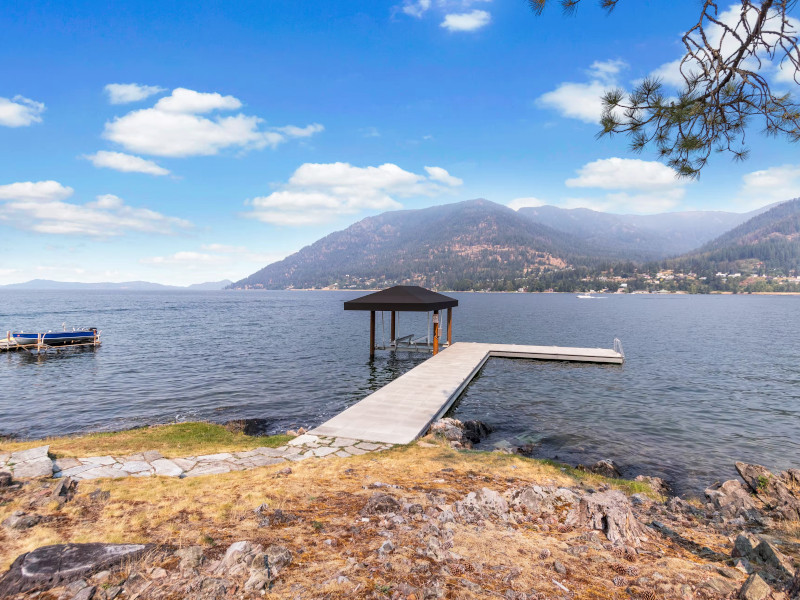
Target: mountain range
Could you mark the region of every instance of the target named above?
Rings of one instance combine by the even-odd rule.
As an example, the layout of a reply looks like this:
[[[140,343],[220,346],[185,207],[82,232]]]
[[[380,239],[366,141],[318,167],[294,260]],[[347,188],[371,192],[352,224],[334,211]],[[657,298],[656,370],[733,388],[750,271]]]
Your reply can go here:
[[[532,221],[509,208],[483,199],[468,201],[416,210],[394,211],[363,219],[344,230],[329,235],[281,261],[272,264],[233,285],[237,288],[260,287],[272,289],[326,287],[336,285],[379,287],[402,282],[415,282],[427,287],[448,288],[458,287],[459,280],[481,281],[502,279],[543,270],[563,268],[595,253],[595,248],[575,236]]]
[[[800,197],[777,205],[765,212],[759,214],[693,251],[670,262],[672,267],[684,270],[699,270],[703,263],[721,266],[722,271],[743,269],[763,273],[769,273],[775,271],[800,273]]]
[[[567,279],[574,281],[590,278],[631,277],[640,272],[690,265],[701,266],[706,271],[747,259],[757,261],[763,252],[770,268],[788,271],[798,268],[792,258],[800,251],[798,236],[800,199],[741,213],[718,211],[675,212],[656,215],[616,215],[584,209],[566,209],[550,206],[515,210],[483,199],[479,199],[423,209],[388,212],[362,220],[345,229],[329,235],[281,261],[271,264],[230,287],[264,289],[339,287],[374,288],[397,284],[416,284],[439,289],[501,289],[532,288],[531,281],[546,281],[549,288]]]
[[[566,209],[553,206],[519,208],[519,214],[555,229],[573,234],[588,243],[611,249],[619,256],[633,260],[657,260],[689,252],[775,206],[771,205],[750,212],[742,213],[719,211],[687,211],[645,215],[604,213],[584,208]]]

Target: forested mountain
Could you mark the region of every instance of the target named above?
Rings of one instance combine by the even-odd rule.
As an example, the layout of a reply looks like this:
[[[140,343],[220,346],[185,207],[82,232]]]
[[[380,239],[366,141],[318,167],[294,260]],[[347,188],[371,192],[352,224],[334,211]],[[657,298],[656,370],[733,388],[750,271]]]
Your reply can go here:
[[[727,232],[694,251],[671,262],[670,266],[684,270],[703,271],[713,270],[722,272],[741,271],[763,274],[777,273],[787,275],[800,271],[800,197],[777,205]]]
[[[470,289],[479,283],[502,281],[562,269],[575,264],[595,264],[605,255],[602,250],[573,236],[531,221],[507,207],[481,199],[417,210],[395,211],[364,219],[342,231],[333,233],[283,260],[273,264],[234,284],[234,288],[254,287],[265,288],[358,287],[378,287],[400,283],[411,283],[442,289]]]
[[[755,216],[690,253],[671,259],[643,260],[643,247],[662,239],[662,248],[676,247],[703,236],[699,223],[705,222],[712,231],[748,215],[719,212],[654,214],[665,223],[659,232],[655,222],[601,213],[545,210],[551,223],[567,228],[563,218],[572,219],[571,234],[533,221],[528,213],[480,199],[424,209],[389,212],[362,220],[344,230],[330,235],[236,283],[231,288],[281,289],[290,288],[379,288],[397,284],[416,284],[440,290],[479,290],[578,291],[590,289],[708,292],[713,291],[792,291],[798,284],[795,278],[800,270],[800,198],[756,212]]]
[[[686,253],[699,247],[769,208],[765,207],[748,213],[739,213],[720,211],[696,211],[674,212],[649,215],[623,215],[600,212],[584,208],[566,209],[553,206],[520,208],[519,213],[534,221],[558,230],[575,235],[588,243],[603,247],[612,254],[632,260],[657,260]]]

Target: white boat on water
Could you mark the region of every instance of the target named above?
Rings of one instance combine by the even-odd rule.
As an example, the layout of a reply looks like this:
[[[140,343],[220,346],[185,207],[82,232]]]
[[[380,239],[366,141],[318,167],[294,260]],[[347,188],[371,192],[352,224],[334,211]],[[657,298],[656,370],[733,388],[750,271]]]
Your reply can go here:
[[[579,299],[604,299],[607,297],[603,296],[599,296],[593,295],[594,292],[589,291],[591,292],[589,292],[585,294],[578,294],[577,297]]]

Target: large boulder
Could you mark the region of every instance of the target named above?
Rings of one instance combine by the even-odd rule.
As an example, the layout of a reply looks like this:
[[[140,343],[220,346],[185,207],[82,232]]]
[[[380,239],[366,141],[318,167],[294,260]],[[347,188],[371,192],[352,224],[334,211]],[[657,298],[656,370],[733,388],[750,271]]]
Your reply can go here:
[[[733,518],[742,517],[748,520],[752,520],[756,518],[759,512],[757,507],[747,488],[737,480],[730,480],[720,484],[718,483],[711,487],[705,490],[706,497],[713,508],[721,513],[724,517]]]
[[[533,515],[561,516],[569,512],[578,501],[578,496],[570,490],[565,488],[556,489],[534,485],[512,491],[509,496],[509,503],[515,511]]]
[[[609,478],[621,478],[622,474],[617,464],[612,459],[604,459],[597,462],[589,468],[583,465],[578,465],[577,469],[584,471],[594,473]]]
[[[797,490],[798,485],[798,474],[794,470],[777,476],[763,466],[740,462],[736,462],[735,466],[740,475],[754,493],[763,501],[770,513],[785,520],[794,521],[800,520],[800,496],[793,493],[789,486]]]
[[[134,560],[153,547],[152,545],[136,544],[118,544],[89,543],[85,544],[61,544],[42,547],[17,557],[9,569],[0,579],[0,597],[4,597],[27,592],[39,588],[47,589],[60,585],[64,585],[83,578],[100,571],[110,569],[126,561]]]
[[[363,516],[371,516],[382,515],[390,513],[398,513],[402,511],[402,503],[394,497],[388,494],[377,492],[370,497],[365,505],[359,513]]]
[[[633,515],[630,501],[623,493],[617,490],[607,491],[584,495],[580,500],[577,507],[572,510],[567,517],[566,524],[586,529],[603,531],[611,543],[638,546],[647,538],[645,526]]]
[[[481,421],[477,420],[468,420],[463,422],[464,436],[467,440],[473,444],[479,443],[483,439],[489,436],[493,429],[489,426]]]
[[[442,418],[431,425],[429,433],[437,437],[442,438],[449,442],[452,447],[460,449],[463,448],[469,449],[475,443],[486,437],[492,431],[490,427],[481,421],[473,420],[462,422],[456,419],[450,418]]]
[[[751,561],[755,559],[755,549],[761,541],[747,533],[741,533],[736,537],[731,556],[734,558],[740,557]]]
[[[38,524],[42,518],[39,514],[27,514],[22,511],[16,511],[2,522],[3,526],[9,529],[18,530],[23,530],[31,528]]]
[[[739,591],[739,598],[742,600],[764,600],[769,597],[772,591],[770,587],[759,574],[755,573],[750,575]]]
[[[459,442],[463,439],[464,431],[463,424],[458,420],[450,418],[443,418],[433,423],[430,428],[429,433],[433,434],[434,436],[442,438],[450,442],[458,441]]]
[[[769,540],[753,536],[746,533],[741,533],[736,537],[731,554],[732,558],[743,558],[750,562],[766,567],[779,578],[784,580],[791,577],[796,572],[792,561],[772,544]]]
[[[234,433],[241,433],[248,436],[267,436],[271,431],[273,422],[269,420],[261,418],[247,418],[228,421],[223,425],[226,429]]]
[[[800,570],[798,570],[795,575],[792,581],[789,585],[787,589],[787,593],[789,597],[793,600],[800,599]]]
[[[790,577],[794,574],[795,570],[791,560],[782,553],[776,547],[766,540],[762,540],[760,544],[754,548],[754,552],[757,560],[778,572],[780,576]]]
[[[263,590],[269,586],[269,584],[277,578],[278,574],[290,564],[292,560],[292,554],[285,546],[279,545],[270,545],[262,552],[255,554],[250,564],[250,575],[245,585],[245,591],[254,592]]]
[[[462,500],[454,503],[454,512],[468,522],[474,522],[493,517],[503,519],[507,517],[509,508],[505,499],[497,492],[487,488],[483,488],[477,492],[471,492]]]
[[[634,480],[638,482],[643,482],[649,484],[653,492],[665,496],[669,495],[670,490],[669,486],[665,480],[659,477],[654,476],[638,475]]]

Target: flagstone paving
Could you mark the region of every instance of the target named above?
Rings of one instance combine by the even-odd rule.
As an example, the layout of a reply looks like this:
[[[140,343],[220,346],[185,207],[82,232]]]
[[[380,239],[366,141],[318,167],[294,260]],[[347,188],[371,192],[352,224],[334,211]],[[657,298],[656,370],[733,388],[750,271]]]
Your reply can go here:
[[[50,459],[48,445],[12,453],[0,453],[0,471],[10,471],[16,480],[37,477],[70,477],[75,480],[152,476],[189,477],[238,471],[287,462],[295,462],[313,458],[328,458],[333,456],[345,458],[388,449],[392,444],[378,444],[354,439],[303,434],[289,441],[287,445],[274,448],[262,447],[240,452],[229,452],[170,459],[153,450],[126,456],[98,456],[82,458],[64,458]]]

